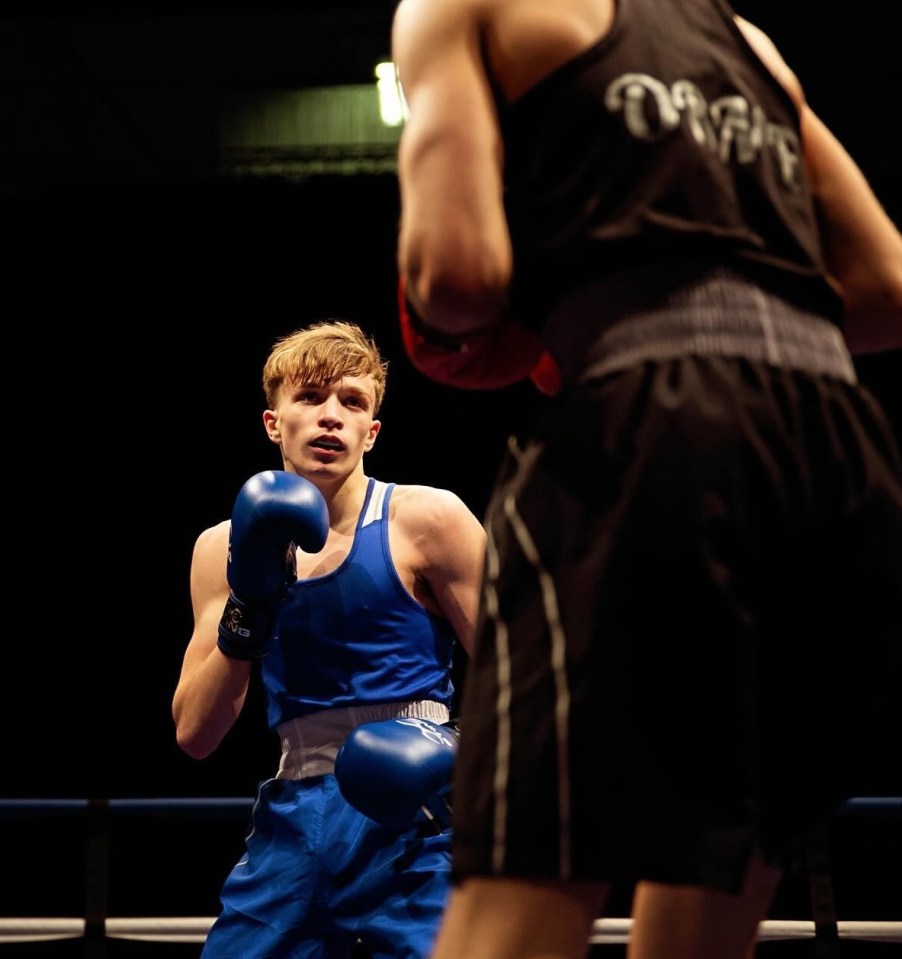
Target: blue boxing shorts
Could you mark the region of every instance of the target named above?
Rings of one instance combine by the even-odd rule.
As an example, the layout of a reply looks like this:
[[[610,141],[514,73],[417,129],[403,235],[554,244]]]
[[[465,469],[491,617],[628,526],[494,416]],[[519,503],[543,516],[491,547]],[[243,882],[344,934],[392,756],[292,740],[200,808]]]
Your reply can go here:
[[[383,827],[354,810],[342,797],[333,774],[299,779],[268,779],[260,785],[253,811],[245,852],[226,880],[221,893],[222,910],[207,936],[202,959],[247,959],[248,955],[295,959],[347,959],[359,941],[373,959],[424,959],[429,955],[446,902],[450,869],[450,831],[439,834],[422,822],[401,833]]]

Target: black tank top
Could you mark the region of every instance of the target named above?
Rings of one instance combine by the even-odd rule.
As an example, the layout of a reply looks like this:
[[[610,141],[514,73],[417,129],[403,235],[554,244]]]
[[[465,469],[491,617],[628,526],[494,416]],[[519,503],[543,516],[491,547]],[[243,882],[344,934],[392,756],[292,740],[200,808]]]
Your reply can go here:
[[[556,70],[514,103],[499,106],[506,155],[505,201],[516,260],[511,305],[519,321],[536,328],[564,293],[583,280],[643,264],[652,270],[656,260],[671,269],[676,259],[737,266],[768,288],[839,323],[840,302],[826,280],[812,200],[802,165],[798,114],[792,101],[747,44],[723,0],[619,0],[613,29],[600,42]]]

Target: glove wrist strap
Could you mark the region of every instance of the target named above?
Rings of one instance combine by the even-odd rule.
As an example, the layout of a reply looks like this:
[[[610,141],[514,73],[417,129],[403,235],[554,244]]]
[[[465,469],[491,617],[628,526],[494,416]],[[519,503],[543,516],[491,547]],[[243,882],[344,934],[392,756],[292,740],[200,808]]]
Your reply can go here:
[[[272,614],[261,608],[248,605],[240,601],[231,591],[218,626],[218,648],[228,657],[241,660],[257,660],[266,655],[266,651],[272,628]]]

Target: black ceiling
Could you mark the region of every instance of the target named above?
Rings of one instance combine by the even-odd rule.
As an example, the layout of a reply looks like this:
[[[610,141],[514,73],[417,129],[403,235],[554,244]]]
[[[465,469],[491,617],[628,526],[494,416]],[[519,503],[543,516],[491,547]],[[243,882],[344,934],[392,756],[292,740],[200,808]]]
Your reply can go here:
[[[296,3],[241,5],[224,15],[189,5],[131,5],[124,15],[122,5],[96,4],[75,12],[47,5],[31,5],[18,17],[7,10],[0,25],[2,83],[0,161],[3,187],[14,191],[23,179],[32,187],[69,166],[71,176],[90,175],[90,137],[99,122],[132,129],[132,133],[153,140],[154,111],[167,111],[173,103],[197,105],[191,123],[200,125],[213,96],[222,91],[372,82],[374,65],[389,54],[393,0],[302,0]],[[896,143],[902,71],[891,3],[881,0],[736,0],[736,8],[769,32],[803,81],[814,106],[842,138],[869,175],[889,208],[898,210],[902,149]],[[92,118],[81,127],[82,114]]]

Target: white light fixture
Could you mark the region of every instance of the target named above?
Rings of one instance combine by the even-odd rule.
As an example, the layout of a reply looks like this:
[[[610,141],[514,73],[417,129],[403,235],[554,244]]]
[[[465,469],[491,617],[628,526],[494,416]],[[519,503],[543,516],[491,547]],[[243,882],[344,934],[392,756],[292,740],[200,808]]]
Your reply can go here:
[[[380,114],[382,121],[386,126],[393,127],[399,126],[407,119],[409,112],[394,63],[389,61],[377,64],[375,71],[380,108]]]

